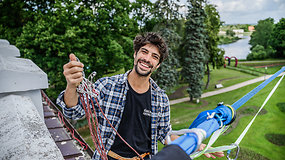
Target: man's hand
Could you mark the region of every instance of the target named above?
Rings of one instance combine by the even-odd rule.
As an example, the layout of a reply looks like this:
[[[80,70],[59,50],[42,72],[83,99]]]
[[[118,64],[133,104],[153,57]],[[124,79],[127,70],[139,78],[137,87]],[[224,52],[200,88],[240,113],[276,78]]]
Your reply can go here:
[[[205,153],[204,156],[208,157],[206,158],[211,158],[215,159],[216,157],[214,156],[220,157],[224,157],[224,152],[217,152],[213,153]],[[198,151],[199,151],[203,150],[206,146],[207,145],[202,143],[199,148]]]
[[[63,66],[63,73],[65,77],[67,82],[67,86],[65,90],[64,97],[64,102],[65,102],[67,107],[71,107],[76,105],[78,103],[78,99],[76,89],[77,87],[83,79],[82,73],[84,65],[80,62],[78,62],[75,55],[74,54],[70,54],[69,56],[70,60],[71,61]]]
[[[64,65],[63,68],[63,73],[66,79],[67,83],[67,87],[72,88],[76,88],[83,79],[82,75],[83,67],[84,65],[76,60],[76,56],[73,54],[69,54],[70,62]]]

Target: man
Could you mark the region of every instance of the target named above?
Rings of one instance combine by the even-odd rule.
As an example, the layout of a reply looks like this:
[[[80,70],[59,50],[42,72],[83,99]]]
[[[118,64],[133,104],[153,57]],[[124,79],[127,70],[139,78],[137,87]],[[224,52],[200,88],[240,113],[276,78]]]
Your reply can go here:
[[[96,92],[99,94],[97,98],[105,114],[118,132],[139,154],[148,154],[153,155],[157,153],[157,142],[158,140],[165,144],[165,139],[171,129],[170,120],[169,100],[167,96],[150,77],[153,72],[158,68],[168,55],[168,50],[165,42],[157,33],[148,33],[146,34],[137,36],[134,41],[134,62],[133,69],[123,74],[110,77],[101,78],[95,82]],[[63,112],[66,117],[73,119],[81,118],[85,113],[82,107],[76,91],[77,86],[82,80],[83,64],[77,61],[75,55],[70,54],[70,62],[64,65],[64,73],[67,83],[66,89],[59,96],[56,103],[63,108]],[[101,113],[97,112],[102,139],[106,150],[110,153],[108,158],[118,157],[131,158],[137,155],[127,146],[121,140],[107,123]],[[99,153],[95,150],[93,159],[100,159]],[[172,140],[178,137],[172,136]]]

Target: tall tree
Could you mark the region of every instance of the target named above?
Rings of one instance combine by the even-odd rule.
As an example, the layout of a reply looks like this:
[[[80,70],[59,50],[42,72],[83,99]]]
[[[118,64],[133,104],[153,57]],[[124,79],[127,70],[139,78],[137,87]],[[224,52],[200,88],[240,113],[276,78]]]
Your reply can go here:
[[[144,31],[145,28],[142,27],[145,26],[148,21],[150,21],[151,17],[152,16],[151,11],[153,8],[153,3],[152,3],[148,0],[134,0],[136,1],[132,2],[132,14],[133,18],[137,21],[139,25],[139,29],[142,31]]]
[[[175,22],[181,18],[182,16],[180,12],[179,14],[179,10],[181,7],[182,6],[178,4],[179,0],[159,0],[154,3],[154,6],[151,12],[153,16],[153,17],[152,21],[156,22],[156,25],[153,26],[154,30],[160,30],[158,29],[163,27],[169,28],[171,27],[173,29]]]
[[[156,72],[153,76],[154,78],[157,82],[160,87],[168,91],[172,91],[171,90],[178,82],[178,74],[177,69],[179,65],[179,63],[177,55],[177,48],[179,47],[179,43],[181,38],[174,30],[175,30],[173,23],[175,21],[180,17],[180,13],[178,13],[178,10],[179,6],[176,1],[172,0],[163,0],[161,1],[156,1],[154,8],[152,11],[154,15],[157,19],[158,20],[156,25],[153,29],[153,31],[155,31],[159,32],[166,41],[168,45],[169,50],[169,54],[168,58],[164,61]]]
[[[173,87],[177,85],[179,76],[178,75],[177,68],[179,67],[179,63],[176,52],[178,47],[179,47],[179,43],[181,39],[181,37],[176,33],[172,30],[167,28],[164,28],[159,31],[166,41],[166,42],[168,45],[169,51],[169,55],[167,59],[163,62],[157,70],[152,76],[161,88],[169,92],[171,92],[173,88]]]
[[[277,24],[275,24],[275,26],[273,30],[272,35],[270,39],[270,43],[273,49],[276,50],[275,57],[278,58],[282,57],[285,58],[285,18],[281,18]]]
[[[204,70],[205,52],[207,52],[205,45],[205,23],[204,25],[206,15],[204,9],[203,11],[203,6],[204,0],[188,0],[189,3],[188,8],[188,12],[186,25],[185,32],[186,35],[184,39],[183,50],[184,50],[185,58],[184,62],[182,66],[182,75],[185,80],[188,84],[187,92],[188,92],[191,101],[193,101],[193,98],[200,98],[202,93],[202,87],[203,81],[202,81],[204,74]]]
[[[217,10],[215,5],[209,4],[208,3],[205,7],[205,11],[207,16],[205,20],[206,28],[206,36],[207,42],[206,40],[206,45],[208,52],[204,52],[209,54],[206,57],[205,55],[206,60],[205,65],[206,65],[207,81],[205,88],[206,89],[207,89],[210,81],[210,71],[209,64],[210,62],[215,70],[216,66],[219,67],[222,65],[223,65],[224,59],[223,61],[224,51],[223,53],[222,49],[218,48],[218,43],[219,39],[218,37],[219,29],[221,24],[220,20],[220,16]]]
[[[260,20],[259,20],[257,25],[255,27],[255,32],[252,33],[251,38],[249,42],[252,46],[253,49],[256,45],[260,45],[267,49],[269,45],[269,40],[271,36],[273,30],[274,24],[274,19],[272,18],[266,18],[268,19]]]

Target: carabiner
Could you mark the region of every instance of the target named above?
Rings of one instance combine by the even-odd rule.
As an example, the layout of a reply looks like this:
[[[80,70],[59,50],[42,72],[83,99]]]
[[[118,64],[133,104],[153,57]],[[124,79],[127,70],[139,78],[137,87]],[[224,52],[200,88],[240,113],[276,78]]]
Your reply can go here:
[[[236,154],[234,159],[233,159],[229,157],[230,155],[231,150],[228,150],[227,152],[227,156],[226,156],[228,160],[236,160],[238,156],[240,149],[239,145],[235,144],[233,145],[236,145],[237,149]]]

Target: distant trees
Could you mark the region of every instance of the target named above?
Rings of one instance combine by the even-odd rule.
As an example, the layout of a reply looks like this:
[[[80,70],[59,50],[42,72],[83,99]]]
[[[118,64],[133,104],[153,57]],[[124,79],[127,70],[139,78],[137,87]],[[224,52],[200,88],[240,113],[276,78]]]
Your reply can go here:
[[[274,24],[274,19],[272,18],[266,18],[268,19],[258,21],[258,23],[255,28],[255,31],[251,36],[250,44],[252,45],[250,54],[248,54],[247,59],[250,60],[257,60],[269,58],[281,58],[281,57],[285,58],[285,51],[284,53],[285,47],[284,43],[285,39],[285,18],[280,19],[279,23]]]
[[[160,30],[161,35],[162,35],[168,44],[169,50],[169,55],[167,59],[163,62],[157,70],[152,76],[161,88],[169,92],[171,92],[174,86],[176,86],[178,84],[179,74],[177,70],[179,66],[179,63],[176,51],[179,46],[181,38],[179,35],[172,30],[167,28],[163,28],[165,29]]]

